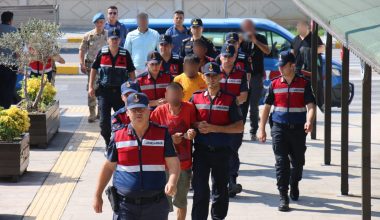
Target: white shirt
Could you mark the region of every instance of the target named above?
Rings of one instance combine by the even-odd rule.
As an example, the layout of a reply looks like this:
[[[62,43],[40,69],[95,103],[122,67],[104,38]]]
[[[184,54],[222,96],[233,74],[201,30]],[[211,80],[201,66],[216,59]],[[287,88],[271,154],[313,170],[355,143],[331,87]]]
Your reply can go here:
[[[126,39],[124,46],[129,52],[131,55],[134,65],[138,71],[139,70],[145,69],[145,64],[147,60],[147,56],[149,52],[156,50],[158,48],[159,40],[159,33],[155,30],[148,28],[148,30],[144,33],[139,31],[139,29],[132,31],[127,34]]]

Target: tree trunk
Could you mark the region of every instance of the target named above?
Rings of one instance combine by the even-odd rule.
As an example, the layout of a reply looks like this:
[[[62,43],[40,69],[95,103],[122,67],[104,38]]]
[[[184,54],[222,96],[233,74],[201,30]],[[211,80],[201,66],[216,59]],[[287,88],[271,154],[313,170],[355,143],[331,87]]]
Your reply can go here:
[[[46,83],[45,76],[45,67],[46,63],[45,62],[41,63],[43,64],[43,70],[41,76],[41,85],[37,95],[33,103],[32,108],[32,109],[37,110],[38,110],[38,106],[41,101],[42,97],[42,92],[43,94],[44,87]]]
[[[23,92],[25,99],[27,107],[26,105],[27,112],[28,111],[32,110],[31,109],[31,105],[30,98],[27,91],[28,81],[28,76],[27,69],[24,65],[23,69],[24,67],[23,73],[24,71],[24,81]]]

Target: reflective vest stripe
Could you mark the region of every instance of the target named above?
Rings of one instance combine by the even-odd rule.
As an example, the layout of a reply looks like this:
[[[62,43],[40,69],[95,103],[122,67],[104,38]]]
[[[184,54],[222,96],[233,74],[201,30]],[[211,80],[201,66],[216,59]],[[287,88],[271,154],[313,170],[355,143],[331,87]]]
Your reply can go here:
[[[118,171],[131,172],[140,172],[140,165],[128,166],[126,166],[118,164],[116,168]],[[142,171],[165,171],[165,165],[142,165]]]
[[[100,64],[100,67],[112,67],[112,65],[102,64]]]
[[[170,84],[166,83],[160,83],[162,84],[145,85],[141,85],[140,88],[141,90],[145,90],[154,89],[154,88],[159,89],[165,88]]]
[[[288,112],[289,109],[289,112],[305,112],[308,110],[304,107],[298,108],[293,108],[281,107],[275,106],[274,109],[274,111],[281,112]]]
[[[131,140],[127,141],[124,141],[116,142],[116,147],[119,148],[130,147],[134,147],[138,146],[138,144],[137,140]]]
[[[289,88],[289,92],[292,93],[304,93],[304,90],[306,89],[302,88]],[[286,93],[288,92],[288,88],[281,88],[277,89],[273,89],[273,93],[276,94],[282,93]]]
[[[229,106],[221,105],[212,105],[211,109],[214,110],[225,111],[229,111]],[[196,104],[196,108],[199,110],[202,109],[206,110],[210,110],[210,104]]]
[[[126,66],[121,66],[115,65],[115,69],[116,68],[126,69]]]
[[[38,73],[42,71],[43,69],[38,70],[40,69],[35,69],[31,67],[30,66],[30,70],[35,73]],[[52,67],[47,67],[49,68],[45,68],[45,71],[46,73],[52,71]]]
[[[241,81],[243,80],[239,79],[229,79],[228,78],[227,83],[232,84],[241,84]],[[220,83],[226,83],[226,79],[224,78],[223,77],[220,81]]]

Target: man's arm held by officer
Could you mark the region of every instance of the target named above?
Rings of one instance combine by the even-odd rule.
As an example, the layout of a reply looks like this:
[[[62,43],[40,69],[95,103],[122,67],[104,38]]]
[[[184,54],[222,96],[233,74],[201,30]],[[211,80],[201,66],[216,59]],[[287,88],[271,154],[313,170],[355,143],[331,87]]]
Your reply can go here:
[[[210,124],[208,122],[204,121],[194,123],[194,125],[197,129],[198,127],[199,132],[203,134],[212,133],[225,133],[227,134],[240,133],[243,131],[244,127],[243,121],[241,120],[240,120],[227,125],[222,125],[222,126]]]
[[[90,97],[94,97],[95,95],[95,91],[93,86],[94,84],[95,79],[97,72],[97,70],[93,68],[91,68],[90,77],[88,86],[89,88],[88,87],[88,92]]]

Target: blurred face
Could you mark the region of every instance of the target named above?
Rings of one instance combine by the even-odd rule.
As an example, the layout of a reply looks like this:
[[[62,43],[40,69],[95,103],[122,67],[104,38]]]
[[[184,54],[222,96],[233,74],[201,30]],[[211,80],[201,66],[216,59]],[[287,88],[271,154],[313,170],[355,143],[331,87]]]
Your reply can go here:
[[[225,68],[230,68],[234,66],[234,62],[235,60],[234,56],[230,57],[230,56],[221,55],[220,58],[222,65]]]
[[[281,67],[280,65],[279,67],[279,71],[280,71],[282,75],[288,75],[294,72],[294,70],[295,64],[288,62],[287,64]]]
[[[245,33],[249,33],[254,34],[256,33],[255,26],[249,21],[243,21],[241,25],[241,30]]]
[[[103,29],[105,24],[105,20],[103,19],[98,19],[95,23],[95,27],[98,29]]]
[[[141,29],[147,29],[148,27],[148,18],[143,16],[142,16],[138,18],[137,21],[138,27]]]
[[[159,73],[161,66],[161,62],[157,63],[153,62],[148,62],[147,67],[148,65],[148,69],[151,74],[157,75]]]
[[[307,34],[309,30],[309,26],[304,22],[298,22],[296,27],[298,34],[303,35],[303,36]]]
[[[172,44],[162,43],[160,43],[159,48],[159,50],[161,55],[165,54],[166,55],[171,54],[172,48],[173,48]]]
[[[117,21],[118,17],[118,10],[114,9],[108,9],[107,12],[107,16],[108,20],[112,22],[113,21]]]
[[[183,96],[183,91],[173,88],[171,88],[166,90],[165,97],[167,101],[170,105],[177,106],[179,106],[181,103]]]
[[[199,58],[203,58],[205,56],[207,52],[207,48],[203,47],[204,46],[195,45],[193,48],[193,50],[194,54],[198,56]]]
[[[189,78],[193,78],[198,72],[199,68],[199,64],[197,63],[186,62],[185,64],[184,62],[184,72]]]
[[[109,45],[109,47],[114,48],[119,46],[120,42],[120,38],[108,38],[107,41]]]
[[[203,31],[203,27],[199,26],[192,26],[190,30],[191,30],[192,35],[196,37],[200,37],[201,36]]]
[[[215,74],[217,75],[211,74],[207,74],[209,75],[203,75],[205,81],[209,89],[215,89],[220,88],[220,81],[222,76],[220,75],[222,74]]]
[[[176,27],[177,26],[182,26],[184,21],[184,15],[180,14],[174,14],[173,20]]]
[[[150,110],[147,108],[135,108],[133,109],[128,109],[127,113],[130,119],[133,124],[148,123],[149,121]]]

